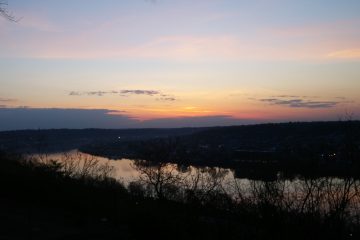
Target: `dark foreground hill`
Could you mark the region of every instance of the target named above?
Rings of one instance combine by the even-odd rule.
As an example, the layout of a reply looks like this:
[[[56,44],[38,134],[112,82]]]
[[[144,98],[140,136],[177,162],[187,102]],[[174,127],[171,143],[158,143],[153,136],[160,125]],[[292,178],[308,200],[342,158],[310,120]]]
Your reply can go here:
[[[74,175],[62,169],[60,163],[52,162],[46,163],[28,162],[23,159],[0,152],[0,239],[103,239],[216,239],[264,239],[271,240],[292,239],[296,240],[309,239],[359,239],[359,200],[359,182],[351,178],[335,182],[331,179],[305,180],[299,191],[290,196],[284,189],[284,181],[267,182],[254,182],[250,192],[239,190],[239,198],[232,198],[220,188],[211,184],[210,188],[193,187],[189,188],[179,185],[163,185],[162,194],[155,194],[154,190],[157,185],[150,182],[135,183],[126,188],[120,183],[108,177],[95,177],[91,175]]]

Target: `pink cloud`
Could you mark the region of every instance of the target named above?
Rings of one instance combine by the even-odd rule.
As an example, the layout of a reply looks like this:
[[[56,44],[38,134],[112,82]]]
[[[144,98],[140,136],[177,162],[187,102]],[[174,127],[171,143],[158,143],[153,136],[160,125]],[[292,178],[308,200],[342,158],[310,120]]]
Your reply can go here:
[[[329,58],[336,59],[360,59],[360,48],[356,49],[348,49],[331,52],[327,55]]]
[[[320,23],[309,25],[304,25],[288,27],[267,29],[264,32],[273,36],[274,37],[284,37],[288,38],[295,37],[312,37],[310,38],[319,37],[323,37],[331,35],[334,36],[340,36],[346,34],[353,34],[355,29],[356,31],[359,27],[360,23],[360,19],[352,19],[348,20],[345,20],[332,22]]]
[[[302,27],[298,29],[260,32],[252,36],[221,35],[217,36],[185,35],[171,35],[155,37],[149,40],[142,39],[142,42],[134,43],[127,38],[126,33],[118,32],[114,36],[109,34],[107,26],[100,26],[91,30],[86,30],[72,33],[59,31],[56,27],[39,19],[35,18],[27,23],[27,27],[45,31],[53,31],[50,33],[37,34],[33,33],[27,37],[25,42],[18,38],[11,36],[4,36],[3,40],[6,44],[4,55],[19,57],[61,59],[105,59],[109,58],[124,59],[157,59],[193,61],[213,59],[220,60],[326,60],[338,58],[359,58],[357,37],[342,36],[337,30],[329,30],[329,26]],[[334,35],[334,37],[320,35],[324,31]]]

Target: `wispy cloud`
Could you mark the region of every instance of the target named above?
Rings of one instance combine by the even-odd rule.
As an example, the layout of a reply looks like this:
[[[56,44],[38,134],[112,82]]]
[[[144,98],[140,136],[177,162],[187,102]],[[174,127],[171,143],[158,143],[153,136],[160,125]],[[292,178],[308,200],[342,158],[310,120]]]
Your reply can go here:
[[[332,52],[327,55],[327,57],[335,59],[360,59],[360,48],[356,49],[349,49],[337,51]]]
[[[345,36],[346,35],[353,34],[355,29],[357,29],[360,22],[360,19],[343,19],[341,20],[335,20],[327,22],[320,22],[311,24],[295,25],[290,26],[286,27],[275,27],[265,30],[271,35],[277,37],[287,38],[302,37],[311,37],[312,39],[316,37],[322,37],[320,38],[331,36],[335,37],[341,35]]]
[[[305,98],[301,99],[302,98],[287,98],[283,97],[285,98],[267,98],[259,99],[259,101],[268,103],[272,105],[279,105],[286,106],[292,108],[308,108],[312,109],[323,108],[331,108],[336,106],[341,103],[344,103],[341,101],[316,101]],[[284,96],[288,97],[292,97],[290,96],[284,95]],[[298,96],[293,96],[296,97]]]
[[[178,59],[202,59],[210,57],[231,58],[237,58],[240,52],[239,45],[241,42],[237,37],[228,35],[218,36],[207,36],[185,35],[171,35],[169,36],[161,36],[152,40],[149,42],[134,48],[130,50],[132,56],[147,58]]]
[[[101,91],[90,91],[85,93],[88,95],[92,95],[101,96],[108,94],[111,94],[111,92]]]
[[[293,95],[276,95],[274,96],[270,96],[273,98],[307,98],[307,96],[303,96]]]
[[[78,96],[82,95],[80,92],[72,91],[68,94],[71,96]]]
[[[144,95],[148,95],[150,96],[162,94],[158,91],[154,90],[123,90],[119,91],[120,93],[121,94],[127,94]]]
[[[156,100],[161,101],[174,101],[178,100],[174,97],[172,97],[166,96],[168,97],[161,97],[156,99]]]
[[[17,100],[18,99],[4,98],[0,98],[0,102],[16,102]]]
[[[93,35],[85,31],[84,33],[71,35],[54,34],[54,36],[47,35],[45,39],[38,39],[37,35],[31,37],[30,43],[10,39],[7,48],[7,53],[10,56],[52,59],[161,59],[181,61],[184,60],[188,61],[207,60],[215,59],[220,60],[290,60],[297,59],[301,60],[305,59],[330,60],[334,59],[360,58],[358,39],[335,37],[333,41],[328,41],[320,36],[313,37],[309,36],[305,37],[299,37],[299,40],[295,41],[282,36],[272,36],[273,41],[264,40],[269,38],[268,32],[260,32],[256,36],[246,37],[240,37],[235,34],[213,36],[201,35],[161,35],[142,41],[130,44],[126,42],[113,42],[110,37],[104,40],[103,35],[98,33]],[[17,48],[13,47],[13,41],[17,41],[21,51]],[[351,49],[346,50],[341,50],[341,46],[346,45]],[[270,43],[274,41],[283,42],[283,44],[275,45]]]
[[[69,92],[69,96],[97,96],[101,97],[107,95],[115,95],[122,96],[139,95],[143,95],[153,97],[157,97],[156,100],[161,101],[176,101],[177,99],[173,96],[169,94],[162,93],[161,91],[155,90],[149,90],[137,89],[133,90],[125,89],[126,90],[98,91],[71,91]]]

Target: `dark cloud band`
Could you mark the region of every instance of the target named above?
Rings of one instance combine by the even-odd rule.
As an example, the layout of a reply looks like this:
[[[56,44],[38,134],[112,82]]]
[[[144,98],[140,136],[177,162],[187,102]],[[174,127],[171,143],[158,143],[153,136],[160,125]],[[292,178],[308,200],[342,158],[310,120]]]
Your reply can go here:
[[[286,98],[265,98],[263,99],[259,99],[259,101],[268,103],[272,105],[279,105],[286,106],[292,108],[309,108],[313,109],[320,108],[332,108],[340,104],[344,102],[340,101],[317,101],[311,100],[307,98],[306,99],[296,98],[292,99]],[[285,97],[289,97],[291,96],[287,96]]]
[[[70,128],[82,129],[85,128],[159,128],[182,127],[197,127],[214,126],[235,125],[252,123],[256,120],[246,119],[238,119],[226,115],[222,116],[216,115],[211,116],[189,117],[165,118],[154,119],[141,121],[131,116],[126,114],[126,112],[103,109],[72,109],[50,108],[0,108],[0,118],[1,120],[0,131],[8,130],[31,129],[47,129]]]

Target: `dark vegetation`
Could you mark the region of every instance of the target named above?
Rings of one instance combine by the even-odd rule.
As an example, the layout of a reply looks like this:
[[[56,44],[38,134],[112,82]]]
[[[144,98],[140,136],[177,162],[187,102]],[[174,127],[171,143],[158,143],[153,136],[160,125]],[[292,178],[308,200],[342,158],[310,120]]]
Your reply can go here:
[[[15,156],[11,156],[1,153],[0,158],[0,177],[1,191],[0,195],[1,217],[0,239],[147,239],[151,238],[162,239],[315,239],[358,239],[360,235],[359,208],[359,182],[351,177],[340,181],[328,178],[315,179],[303,179],[295,189],[290,191],[286,186],[286,181],[280,180],[265,182],[251,181],[249,186],[244,187],[234,181],[236,191],[233,197],[229,195],[220,181],[223,177],[221,170],[210,168],[205,171],[199,171],[186,181],[173,171],[167,171],[169,165],[164,163],[150,166],[137,161],[136,165],[143,174],[139,182],[133,182],[126,188],[120,183],[111,178],[108,168],[100,167],[95,163],[82,168],[64,168],[61,163],[50,160],[46,162],[36,159],[28,160]]]

